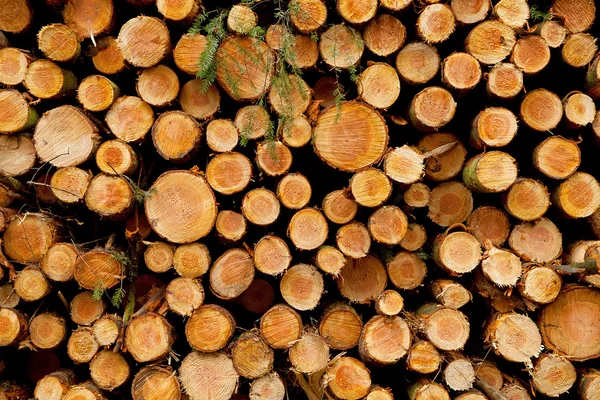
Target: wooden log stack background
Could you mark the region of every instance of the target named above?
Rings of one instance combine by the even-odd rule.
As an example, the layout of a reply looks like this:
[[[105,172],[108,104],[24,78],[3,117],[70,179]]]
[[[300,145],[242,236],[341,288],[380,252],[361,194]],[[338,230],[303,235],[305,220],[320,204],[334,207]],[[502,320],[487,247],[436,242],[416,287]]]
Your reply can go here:
[[[594,0],[249,0],[241,2],[198,0],[0,0],[0,399],[271,400],[296,399],[521,400],[552,397],[600,400],[600,111],[600,70]]]

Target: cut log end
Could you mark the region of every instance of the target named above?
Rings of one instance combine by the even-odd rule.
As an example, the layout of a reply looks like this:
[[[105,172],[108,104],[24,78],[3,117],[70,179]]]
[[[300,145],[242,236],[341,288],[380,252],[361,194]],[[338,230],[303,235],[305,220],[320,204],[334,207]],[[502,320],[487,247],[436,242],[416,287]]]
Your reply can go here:
[[[568,359],[551,353],[548,353],[541,356],[536,363],[532,372],[532,382],[536,390],[545,395],[552,397],[558,396],[566,392],[574,385],[577,378],[577,374],[574,366]]]
[[[459,182],[447,182],[439,185],[432,190],[429,205],[429,210],[428,215],[431,220],[437,224],[444,227],[450,226],[456,223],[464,222],[471,213],[473,209],[473,200],[471,191]]]
[[[116,39],[110,36],[108,36],[97,39],[96,46],[93,51],[92,60],[94,66],[99,73],[110,75],[115,74],[122,71],[125,67],[125,61]]]
[[[451,357],[443,372],[444,380],[450,389],[457,391],[463,391],[472,389],[475,381],[475,371],[471,362],[463,358],[459,357],[455,359]]]
[[[228,400],[233,394],[238,384],[239,377],[230,358],[223,353],[219,352],[215,353],[208,353],[192,352],[183,359],[180,369],[179,375],[184,391],[192,398],[212,398],[216,400]],[[205,371],[210,371],[210,374],[206,374]]]
[[[404,212],[398,206],[382,206],[375,211],[369,218],[368,223],[368,230],[372,238],[377,242],[389,245],[394,245],[399,243],[405,236],[408,226],[408,220]]]
[[[55,400],[59,400],[63,397],[70,387],[75,381],[75,376],[73,372],[69,370],[61,370],[54,372],[47,375],[38,381],[35,387],[34,394],[35,398],[40,399]]]
[[[428,340],[437,348],[441,350],[459,350],[463,348],[469,336],[470,331],[469,322],[462,312],[436,304],[426,304],[417,309],[417,314],[424,322],[423,330]]]
[[[551,136],[539,144],[534,150],[533,155],[533,163],[536,168],[545,175],[553,179],[565,179],[572,175],[577,169],[581,162],[581,151],[575,142],[560,136]]]
[[[239,133],[238,133],[237,129],[231,120],[223,119],[217,119],[210,121],[206,127],[206,140],[210,149],[216,152],[228,152],[233,150],[237,146]]]
[[[213,352],[221,349],[227,345],[234,333],[235,327],[235,323],[232,316],[228,311],[221,307],[216,305],[211,304],[202,306],[194,312],[188,320],[185,329],[186,337],[191,347],[198,351],[207,352]]]
[[[167,400],[175,400],[180,398],[182,394],[179,381],[170,367],[154,365],[156,366],[148,366],[141,369],[136,374],[132,382],[131,393],[133,400],[156,400],[160,399]]]
[[[358,313],[350,306],[340,303],[334,303],[325,309],[319,323],[319,333],[329,345],[331,349],[338,350],[347,350],[357,345],[363,328],[362,320]]]
[[[425,229],[422,225],[414,223],[408,223],[407,230],[405,235],[402,239],[399,244],[404,250],[411,251],[416,251],[422,247],[427,240],[427,233]]]
[[[198,59],[206,47],[208,42],[205,36],[200,34],[191,35],[189,34],[184,34],[178,42],[173,50],[173,58],[176,66],[182,71],[190,75],[196,75],[198,71]]]
[[[425,89],[417,94],[413,99],[410,105],[409,114],[410,120],[416,128],[422,131],[427,132],[439,129],[449,123],[454,117],[456,106],[453,96],[445,89],[433,86]]]
[[[294,0],[294,9],[290,14],[292,24],[302,33],[309,33],[318,29],[323,25],[324,25],[327,19],[327,8],[323,1],[319,0]]]
[[[310,208],[306,208],[299,211],[292,217],[288,226],[288,235],[295,246],[301,250],[314,250],[323,244],[327,238],[328,234],[328,225],[326,219],[318,210]]]
[[[403,199],[406,204],[410,207],[417,208],[426,207],[429,203],[431,192],[429,188],[426,184],[418,182],[410,185],[403,195]]]
[[[222,299],[232,299],[241,295],[250,285],[255,275],[255,270],[251,255],[243,249],[227,249],[213,264],[210,270],[210,287],[213,293],[218,297]]]
[[[294,148],[302,147],[308,144],[312,137],[312,127],[309,121],[304,115],[300,115],[289,120],[284,121],[281,131],[281,139],[286,146]]]
[[[256,159],[257,164],[263,173],[269,176],[279,176],[288,172],[292,163],[292,154],[288,147],[279,141],[274,141],[268,140],[260,143],[257,148]]]
[[[14,281],[14,289],[21,299],[27,302],[31,302],[39,300],[48,295],[52,288],[41,270],[36,267],[28,266],[18,273]]]
[[[529,6],[526,0],[502,0],[496,4],[494,8],[494,12],[499,20],[511,28],[516,29],[522,28],[527,22],[530,16],[530,11]]]
[[[403,46],[406,38],[406,27],[396,18],[387,14],[381,14],[372,19],[366,26],[363,34],[363,38],[365,45],[370,51],[379,56],[388,56],[394,53]]]
[[[517,133],[518,126],[516,116],[508,109],[500,107],[490,107],[480,112],[473,121],[473,125],[471,130],[470,141],[473,146],[479,149],[483,149],[487,147],[502,147],[507,145],[513,140]]]
[[[433,382],[427,379],[422,378],[408,388],[408,395],[410,400],[426,400],[430,399],[449,400],[450,398],[447,390],[441,384]]]
[[[215,224],[215,228],[220,236],[226,240],[234,242],[239,240],[246,234],[246,221],[243,215],[234,211],[228,210],[221,210],[217,216]]]
[[[509,100],[515,98],[523,89],[523,72],[513,64],[509,63],[497,63],[488,74],[487,85],[487,91],[493,96],[503,100]]]
[[[545,89],[537,89],[528,93],[521,102],[520,111],[521,120],[532,129],[537,131],[544,132],[554,129],[562,119],[563,113],[563,107],[561,102],[557,95]]]
[[[536,324],[527,316],[514,313],[506,313],[497,315],[488,326],[486,332],[486,337],[492,345],[495,352],[510,361],[514,362],[531,363],[531,358],[539,356],[542,346],[542,340]]]
[[[190,160],[195,154],[200,144],[202,133],[201,129],[197,122],[189,115],[181,111],[169,111],[160,115],[156,120],[152,128],[152,139],[154,146],[159,154],[165,159],[174,162],[184,162]]]
[[[257,242],[254,248],[253,261],[255,266],[259,271],[269,275],[278,275],[284,272],[289,267],[292,257],[289,249],[284,240],[276,236],[270,235],[266,235]]]
[[[205,295],[204,290],[199,280],[181,277],[174,279],[167,285],[165,297],[170,310],[182,316],[188,316],[190,315],[203,304]]]
[[[11,86],[18,85],[22,83],[25,79],[28,66],[30,62],[30,58],[23,52],[18,49],[9,47],[0,49],[0,83]]]
[[[107,78],[101,75],[90,75],[81,81],[77,90],[77,96],[84,109],[95,112],[105,111],[116,101],[119,96],[119,88],[111,81]]]
[[[559,293],[562,286],[562,280],[560,276],[556,271],[548,267],[540,266],[525,271],[519,283],[518,287],[519,291],[523,297],[535,303],[542,304],[548,304],[555,300]]]
[[[510,154],[499,151],[490,151],[476,156],[467,161],[463,170],[463,181],[467,187],[474,191],[482,193],[493,193],[502,192],[506,190],[516,181],[518,172],[516,161]]]
[[[398,252],[391,261],[387,263],[387,271],[390,280],[398,289],[407,290],[411,290],[421,285],[424,280],[427,270],[426,264],[424,262],[417,254],[410,252]]]
[[[532,179],[522,178],[516,181],[509,189],[504,200],[504,208],[514,217],[524,221],[532,221],[538,219],[544,215],[550,206],[550,197],[547,188],[540,182]]]
[[[480,0],[473,1],[469,0],[453,0],[451,3],[451,7],[457,21],[465,25],[477,23],[485,19],[489,12],[492,5],[488,1]]]
[[[62,68],[56,64],[48,60],[42,59],[35,61],[29,65],[25,78],[24,83],[30,93],[34,96],[41,99],[48,99],[57,97],[77,88],[77,79],[73,72]]]
[[[286,390],[284,382],[277,372],[273,372],[269,374],[254,380],[250,385],[250,394],[249,396],[250,400],[284,400],[286,394]]]
[[[521,268],[522,268],[520,259],[511,252],[493,247],[487,250],[481,263],[482,271],[488,280],[500,287],[511,286],[515,286],[521,275]]]
[[[298,210],[305,207],[309,202],[312,194],[310,181],[303,175],[298,173],[291,173],[285,175],[278,184],[277,189],[277,194],[282,204],[287,208],[294,210]]]
[[[440,58],[435,47],[426,43],[420,42],[416,42],[405,45],[399,52],[396,58],[396,67],[401,78],[409,84],[416,85],[427,83],[437,74],[440,66]]]
[[[342,190],[337,190],[326,195],[322,203],[322,208],[325,215],[330,221],[336,224],[346,224],[353,220],[358,210],[358,204],[350,197],[346,191]]]
[[[249,191],[244,197],[242,201],[242,213],[247,220],[255,225],[266,226],[275,222],[279,216],[280,210],[280,203],[276,195],[272,192],[264,188],[260,188]]]
[[[71,302],[70,305],[71,318],[74,323],[81,326],[90,326],[104,314],[106,306],[103,301],[94,299],[93,292],[89,291],[85,291],[76,295]]]
[[[60,201],[67,204],[80,202],[83,198],[89,186],[92,176],[90,172],[76,167],[62,167],[55,171],[50,181],[51,189],[55,197]]]
[[[456,27],[456,20],[451,8],[447,5],[443,4],[432,4],[427,6],[422,10],[416,23],[417,33],[422,40],[429,43],[440,43],[446,41],[454,31]]]
[[[445,58],[442,64],[442,82],[451,89],[464,92],[472,89],[478,84],[482,76],[481,68],[478,61],[472,56],[466,53],[456,52]]]
[[[359,96],[362,100],[376,108],[381,109],[386,109],[392,106],[396,101],[400,93],[400,80],[396,71],[392,66],[384,63],[374,63],[365,69],[358,77],[356,82]]]
[[[392,316],[378,315],[370,319],[364,326],[362,334],[359,343],[359,353],[362,360],[368,363],[378,365],[393,364],[406,355],[411,345],[411,332],[405,320],[398,316]]]
[[[218,154],[209,161],[205,173],[206,177],[209,184],[215,191],[225,195],[231,195],[240,192],[246,188],[250,181],[252,176],[252,165],[249,159],[241,153],[233,152]]]
[[[312,374],[325,369],[329,361],[330,355],[330,348],[326,341],[319,335],[310,331],[305,331],[302,336],[290,349],[288,353],[289,360],[294,370],[301,373],[308,374]]]
[[[461,284],[452,280],[446,279],[437,279],[432,282],[430,286],[431,292],[436,301],[447,307],[454,309],[458,309],[472,300],[472,294]]]
[[[171,43],[168,29],[165,23],[157,18],[145,16],[129,19],[122,27],[119,32],[117,41],[120,49],[125,60],[133,66],[141,68],[148,68],[160,63],[171,50]]]
[[[300,315],[290,307],[281,303],[272,307],[264,313],[260,321],[260,332],[261,336],[269,346],[275,349],[288,349],[301,337],[302,329],[302,321]]]
[[[137,92],[141,99],[153,106],[158,107],[165,107],[175,100],[179,92],[179,81],[177,76],[173,70],[166,66],[161,64],[150,68],[144,69],[139,76],[136,85]]]
[[[314,266],[306,264],[298,264],[287,270],[282,277],[280,283],[280,291],[285,301],[290,305],[297,310],[304,311],[314,309],[320,300],[324,289],[324,283],[322,275]]]
[[[109,140],[100,145],[96,153],[95,160],[98,167],[103,173],[111,175],[131,175],[137,170],[138,164],[138,157],[130,145],[123,141],[119,140]]]
[[[150,105],[139,98],[134,96],[121,96],[113,105],[107,113],[105,120],[110,130],[117,138],[127,142],[137,142],[143,140],[146,135],[152,127],[154,123],[154,113]]]
[[[420,340],[413,344],[413,345],[410,349],[407,356],[406,365],[407,369],[422,374],[428,374],[438,370],[442,362],[442,356],[431,342],[424,340]]]
[[[23,314],[10,308],[4,308],[7,306],[0,308],[0,321],[2,321],[3,327],[2,331],[0,331],[0,345],[4,347],[18,344],[18,342],[26,337],[28,328],[28,321]]]
[[[121,177],[117,176],[102,174],[98,174],[91,180],[85,193],[85,202],[88,208],[103,217],[114,220],[122,220],[128,217],[134,206],[135,200],[133,191],[128,181]]]
[[[60,345],[66,338],[67,331],[66,328],[66,321],[61,317],[53,313],[41,313],[31,319],[29,327],[29,337],[33,345],[37,348],[41,350],[53,349]]]
[[[332,246],[321,246],[317,251],[314,257],[315,265],[320,268],[324,272],[337,277],[346,263],[346,259],[344,255],[341,251],[336,248]]]
[[[526,261],[541,262],[549,262],[559,257],[562,252],[562,237],[561,233],[552,221],[544,217],[534,222],[526,222],[515,226],[512,231],[509,238],[509,244],[512,250],[521,258]]]
[[[200,5],[194,0],[175,1],[171,0],[157,0],[156,5],[159,12],[161,14],[167,19],[174,21],[183,23],[192,21],[200,11]]]
[[[232,344],[231,355],[234,367],[240,376],[250,379],[258,378],[268,373],[272,370],[274,361],[274,352],[261,338],[257,333],[251,331],[242,333],[238,339]]]
[[[570,32],[582,32],[588,30],[592,25],[595,19],[596,13],[596,7],[594,3],[586,0],[577,0],[573,1],[565,0],[555,0],[552,6],[552,10],[554,15],[562,19],[564,25]]]
[[[512,28],[497,20],[491,20],[482,22],[472,29],[466,39],[465,47],[468,53],[475,57],[478,61],[485,65],[494,65],[504,60],[511,52],[516,42],[515,34]]]
[[[67,345],[67,355],[77,364],[89,363],[98,352],[100,347],[96,340],[92,329],[87,327],[81,327],[74,331],[69,338]]]
[[[328,367],[325,374],[326,378],[328,390],[337,398],[358,399],[366,396],[369,392],[371,385],[371,376],[369,371],[362,362],[351,357],[340,357]]]
[[[375,256],[371,254],[359,259],[353,259],[348,256],[346,264],[337,280],[339,290],[343,296],[352,302],[363,303],[368,303],[376,299],[385,289],[387,285],[387,274],[382,262]]]
[[[111,315],[104,315],[99,319],[95,322],[92,328],[94,337],[97,343],[101,346],[109,346],[115,343],[121,331],[122,321],[119,317]]]

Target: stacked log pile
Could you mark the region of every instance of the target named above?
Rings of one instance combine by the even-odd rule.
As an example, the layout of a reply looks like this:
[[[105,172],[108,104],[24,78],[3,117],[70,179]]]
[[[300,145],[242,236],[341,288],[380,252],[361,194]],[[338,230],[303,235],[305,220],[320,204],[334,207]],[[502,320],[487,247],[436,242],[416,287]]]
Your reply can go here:
[[[0,399],[264,400],[303,399],[517,400],[554,397],[600,400],[600,191],[598,161],[600,145],[600,70],[594,0],[449,0],[245,0],[240,3],[191,0],[0,0]]]

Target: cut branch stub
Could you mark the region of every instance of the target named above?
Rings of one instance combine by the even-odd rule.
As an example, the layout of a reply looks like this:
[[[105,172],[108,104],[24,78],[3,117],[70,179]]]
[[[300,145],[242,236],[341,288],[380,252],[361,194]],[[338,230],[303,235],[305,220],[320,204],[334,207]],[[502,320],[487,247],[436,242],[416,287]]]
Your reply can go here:
[[[155,232],[160,236],[174,243],[189,243],[204,237],[212,230],[217,214],[217,208],[214,194],[204,178],[191,172],[179,170],[166,172],[157,179],[149,190],[144,203],[147,218]]]
[[[332,106],[326,109],[320,114],[313,132],[313,143],[315,151],[323,161],[335,168],[349,172],[354,172],[372,165],[381,159],[386,149],[388,141],[388,128],[380,114],[370,107],[360,102],[350,101],[342,102],[340,106]]]
[[[321,57],[329,66],[336,68],[348,68],[357,64],[361,58],[364,50],[364,43],[359,32],[348,26],[343,24],[330,26],[320,37],[319,46]]]

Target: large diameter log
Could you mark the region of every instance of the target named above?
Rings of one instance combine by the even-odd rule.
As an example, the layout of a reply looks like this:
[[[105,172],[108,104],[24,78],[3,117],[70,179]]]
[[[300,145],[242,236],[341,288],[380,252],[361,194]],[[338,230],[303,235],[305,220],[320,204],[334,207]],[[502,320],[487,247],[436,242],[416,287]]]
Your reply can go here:
[[[75,384],[75,374],[69,370],[62,369],[47,375],[38,381],[35,387],[34,394],[36,400],[60,400],[74,382]]]
[[[127,62],[136,67],[143,68],[148,68],[160,63],[171,50],[171,43],[168,29],[165,23],[157,18],[145,16],[138,16],[140,17],[130,19],[120,29],[117,40],[124,58]]]
[[[531,358],[538,356],[542,348],[542,339],[539,331],[535,323],[527,316],[515,313],[505,313],[494,316],[486,329],[485,336],[486,340],[490,343],[497,354],[509,361],[531,364]]]
[[[29,27],[33,19],[33,8],[28,0],[3,0],[0,4],[0,26],[2,31],[19,34],[25,32]]]
[[[437,130],[449,123],[454,117],[457,105],[451,93],[445,89],[436,86],[432,86],[423,90],[415,95],[410,104],[409,112],[409,117],[415,128],[421,131],[426,132]]]
[[[561,19],[567,29],[572,32],[582,32],[588,30],[592,25],[596,16],[596,7],[594,2],[586,0],[553,0],[552,9],[553,14]]]
[[[182,396],[180,383],[170,366],[151,365],[143,368],[137,372],[132,382],[131,393],[133,400],[180,400]]]
[[[539,318],[539,325],[545,347],[560,355],[567,357],[570,361],[581,361],[600,357],[600,343],[594,339],[600,332],[600,320],[597,314],[600,309],[600,294],[597,290],[577,285],[568,285],[556,300],[543,309]],[[570,323],[577,320],[577,324]]]
[[[92,328],[86,327],[80,327],[71,334],[67,343],[67,354],[75,364],[89,363],[99,351],[100,347],[95,338]]]
[[[416,314],[420,321],[420,329],[428,340],[437,348],[441,350],[459,350],[463,348],[470,334],[470,328],[469,323],[466,317],[462,312],[433,303],[426,303],[417,310]]]
[[[83,288],[91,290],[95,289],[98,285],[106,289],[110,289],[119,283],[122,278],[123,267],[119,261],[112,252],[98,248],[82,254],[80,254],[74,268],[74,277],[78,284]]]
[[[171,346],[175,339],[173,328],[163,316],[153,313],[147,313],[131,320],[127,326],[125,333],[125,343],[128,351],[137,362],[146,362],[159,360],[166,357],[169,353]]]
[[[313,132],[313,145],[316,153],[330,166],[348,172],[353,172],[372,165],[381,159],[386,149],[388,140],[388,129],[381,115],[368,106],[358,102],[342,102],[340,107],[334,106],[326,109],[320,114]]]
[[[300,315],[290,307],[284,304],[276,304],[264,313],[260,320],[260,332],[261,336],[268,345],[275,349],[288,349],[301,337],[302,331],[302,321]]]
[[[365,397],[369,392],[371,385],[371,377],[370,372],[363,363],[356,359],[344,356],[337,359],[336,361],[329,365],[325,373],[324,378],[327,383],[327,387],[334,397],[340,399],[356,400]]]
[[[181,171],[170,171],[163,174],[156,180],[150,189],[144,203],[147,217],[154,231],[160,236],[174,243],[188,243],[199,239],[207,235],[212,229],[217,213],[217,209],[214,194],[204,178],[194,173],[180,170]]]
[[[387,264],[387,273],[392,284],[397,288],[403,290],[411,290],[416,288],[423,283],[427,270],[425,262],[414,253],[410,252],[398,252]]]
[[[54,313],[42,313],[33,317],[30,322],[29,329],[29,338],[32,344],[37,348],[42,350],[53,349],[59,346],[66,338],[67,331],[65,319]]]
[[[565,179],[574,174],[581,162],[581,151],[577,143],[561,136],[550,136],[539,144],[533,151],[533,164],[536,169],[548,177],[554,179]]]
[[[399,51],[396,60],[396,68],[403,81],[412,85],[417,85],[426,83],[432,79],[437,73],[440,67],[440,58],[435,47],[426,43],[420,42],[414,42],[406,45]]]
[[[123,385],[130,378],[130,368],[125,358],[120,354],[107,349],[100,352],[96,355],[90,363],[90,375],[95,384],[100,388],[109,391],[111,391]]]
[[[509,239],[509,245],[514,252],[525,261],[542,262],[549,262],[559,257],[562,252],[562,237],[561,233],[552,221],[544,217],[534,222],[525,222],[515,226],[511,232]]]
[[[29,104],[25,99],[22,94],[14,90],[0,90],[0,120],[0,132],[7,133],[11,133],[27,129],[35,125],[39,117],[38,113]]]
[[[43,256],[56,241],[58,237],[57,226],[53,220],[43,214],[30,213],[26,214],[18,214],[13,218],[4,231],[3,242],[4,250],[9,258],[20,263],[35,263],[40,262]]]
[[[387,284],[387,274],[382,262],[375,256],[370,254],[359,259],[353,259],[349,257],[337,280],[338,286],[341,294],[350,301],[360,303],[368,303],[376,299],[384,291]]]
[[[340,303],[334,303],[325,309],[319,323],[319,333],[333,350],[346,350],[352,348],[358,344],[363,327],[361,318],[353,307]]]
[[[380,315],[372,317],[364,326],[359,343],[359,353],[361,358],[364,362],[379,365],[391,364],[395,363],[406,355],[411,345],[411,332],[408,325],[405,320],[398,316],[391,317]]]
[[[553,202],[563,214],[571,218],[583,218],[588,217],[594,213],[600,205],[600,185],[596,179],[591,175],[583,172],[577,172],[562,183],[558,187],[553,194]]]
[[[12,346],[17,344],[27,336],[28,330],[28,319],[18,311],[4,306],[0,310],[0,321],[2,321],[2,327],[0,330],[0,347]]]
[[[534,366],[532,373],[532,379],[533,385],[538,392],[550,397],[556,397],[568,391],[574,385],[577,378],[577,374],[573,365],[567,358],[550,353],[546,353],[539,358]]]
[[[428,211],[428,217],[437,224],[443,227],[447,227],[457,223],[461,223],[465,221],[473,209],[473,197],[471,191],[467,189],[464,185],[458,182],[444,182],[434,188],[431,193]]]
[[[37,156],[33,142],[29,136],[24,134],[10,135],[1,134],[0,139],[0,148],[4,149],[0,155],[0,173],[10,177],[15,177],[24,175],[32,170],[37,162]],[[40,185],[35,185],[38,187],[44,187]]]
[[[462,177],[465,184],[471,190],[482,193],[495,193],[505,191],[514,183],[517,178],[518,171],[516,161],[512,156],[507,153],[499,151],[492,151],[480,154],[468,160],[464,167]]]
[[[504,60],[511,52],[516,42],[516,38],[513,29],[498,20],[489,20],[481,23],[474,27],[467,37],[465,45],[466,51],[477,59],[481,63],[487,65],[494,65]]]

